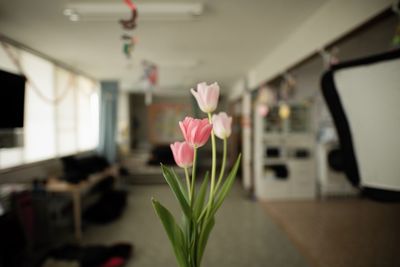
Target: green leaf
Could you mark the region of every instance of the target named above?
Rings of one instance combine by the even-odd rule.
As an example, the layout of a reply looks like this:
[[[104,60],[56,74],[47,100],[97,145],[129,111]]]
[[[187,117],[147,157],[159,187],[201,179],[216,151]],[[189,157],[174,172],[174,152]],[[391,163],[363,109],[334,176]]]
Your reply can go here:
[[[189,200],[188,193],[185,188],[186,187],[182,184],[181,180],[182,180],[178,174],[177,175],[173,168],[170,169],[173,175],[179,186],[180,190],[184,196],[188,204],[189,202]]]
[[[196,259],[195,258],[196,247],[197,237],[197,230],[196,226],[192,221],[192,228],[190,244],[189,248],[190,252],[190,260],[192,264]]]
[[[202,183],[197,196],[195,200],[194,205],[193,211],[195,220],[197,220],[199,217],[201,213],[203,208],[206,195],[207,191],[209,177],[209,173],[207,172]]]
[[[177,224],[171,213],[162,205],[156,200],[152,198],[152,203],[155,210],[163,225],[166,232],[171,243],[178,262],[180,267],[189,267],[187,261],[187,255],[185,243],[185,238],[183,233],[181,229]]]
[[[186,217],[185,215],[182,216],[183,224],[183,228],[184,236],[186,244],[186,247],[190,246],[190,245],[192,241],[191,241],[193,234],[192,227],[193,227],[191,219]]]
[[[219,208],[221,206],[227,195],[230,191],[234,183],[239,165],[240,165],[241,158],[241,154],[240,153],[232,169],[226,179],[218,194],[212,210],[211,215],[215,214],[215,213]]]
[[[204,253],[205,248],[209,238],[211,231],[215,224],[215,220],[214,217],[211,217],[211,218],[207,220],[205,224],[200,233],[197,250],[196,260],[197,262],[197,266],[200,266],[201,260]]]
[[[191,210],[189,206],[189,205],[181,186],[179,185],[180,183],[178,178],[173,173],[170,169],[162,164],[161,165],[163,175],[165,179],[169,185],[171,189],[179,203],[181,207],[183,212],[187,217],[187,218],[191,218]]]

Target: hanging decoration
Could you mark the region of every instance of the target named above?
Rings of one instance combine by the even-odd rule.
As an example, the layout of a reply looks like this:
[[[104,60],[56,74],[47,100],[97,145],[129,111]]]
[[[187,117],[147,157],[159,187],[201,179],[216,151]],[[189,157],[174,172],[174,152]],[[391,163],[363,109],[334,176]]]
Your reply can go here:
[[[138,16],[137,8],[135,4],[131,1],[133,0],[124,0],[124,3],[127,5],[131,12],[131,18],[126,20],[122,19],[119,22],[122,26],[124,30],[131,30],[135,29],[137,25],[136,21]]]
[[[267,86],[268,85],[264,85],[258,90],[257,102],[256,107],[257,105],[257,111],[262,117],[266,117],[267,116],[269,111],[269,107],[273,105],[276,101],[276,97],[272,89]]]
[[[151,87],[155,87],[157,85],[158,81],[158,67],[154,64],[147,61],[144,61],[144,66],[145,74],[149,83]]]
[[[157,87],[158,81],[158,66],[155,64],[149,61],[145,60],[142,61],[143,74],[140,80],[142,82],[144,82],[146,91],[145,94],[145,104],[149,106],[152,102],[152,94],[156,87]]]
[[[323,49],[320,50],[319,53],[322,58],[323,62],[323,69],[326,70],[330,69],[331,66],[339,63],[339,58],[338,56],[339,52],[339,48],[336,46],[334,46],[330,51]]]
[[[138,16],[138,13],[136,5],[131,1],[133,0],[124,0],[124,2],[127,6],[131,12],[131,18],[126,20],[124,19],[119,20],[119,22],[124,30],[131,30],[135,29],[137,25],[136,21]],[[128,60],[129,59],[131,58],[131,55],[135,45],[137,42],[137,38],[131,34],[124,33],[121,37],[123,41],[122,47],[122,51]]]
[[[142,75],[139,81],[145,84],[145,87],[150,87],[154,88],[157,86],[158,82],[158,69],[157,65],[147,60],[143,60],[142,63],[143,74]]]
[[[396,1],[398,2],[393,3],[392,8],[393,12],[398,16],[399,20],[399,22],[396,28],[395,34],[392,40],[392,47],[395,48],[400,48],[400,1]]]
[[[335,65],[339,63],[339,48],[336,46],[334,46],[330,51],[323,49],[322,49],[318,52],[322,59],[322,62],[324,70],[329,70],[332,65]]]
[[[290,117],[291,111],[290,106],[284,102],[282,102],[279,107],[279,115],[281,119],[285,120]]]
[[[279,115],[281,119],[285,120],[289,117],[291,112],[290,107],[288,103],[289,99],[295,94],[295,90],[297,85],[297,83],[295,79],[290,73],[286,72],[282,75],[282,79],[279,88],[278,95],[279,111]]]
[[[131,54],[137,42],[137,38],[135,36],[131,36],[127,34],[123,34],[125,35],[122,35],[122,39],[124,43],[123,44],[123,52],[128,59],[131,58]]]
[[[143,74],[139,82],[144,82],[145,98],[145,104],[149,106],[152,102],[152,95],[154,90],[157,85],[158,81],[158,69],[156,65],[146,60],[142,61]],[[122,19],[119,21],[124,31],[131,31],[135,29],[137,25],[138,13],[137,6],[130,0],[124,0],[124,2],[127,6],[131,12],[131,17],[128,19]],[[126,33],[121,36],[123,43],[122,47],[122,51],[126,58],[130,59],[134,48],[137,43],[137,37],[131,34]]]
[[[280,85],[280,98],[286,101],[291,97],[294,95],[296,86],[296,81],[293,76],[289,73],[287,73],[287,72],[283,74],[283,78]]]

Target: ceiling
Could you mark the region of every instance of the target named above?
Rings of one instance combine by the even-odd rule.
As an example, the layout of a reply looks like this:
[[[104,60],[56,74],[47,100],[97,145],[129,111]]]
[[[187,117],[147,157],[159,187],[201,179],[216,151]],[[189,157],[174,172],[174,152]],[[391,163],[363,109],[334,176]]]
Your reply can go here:
[[[203,0],[205,8],[204,13],[195,20],[188,21],[158,20],[139,20],[137,28],[133,32],[138,39],[131,58],[127,59],[123,54],[121,36],[124,32],[117,21],[71,22],[63,14],[63,8],[72,1],[60,0],[37,0],[33,1],[19,0],[0,0],[0,32],[15,40],[84,72],[98,79],[118,79],[124,89],[131,90],[137,89],[142,72],[141,64],[142,60],[149,60],[159,65],[159,90],[186,90],[200,81],[218,81],[225,90],[241,77],[245,76],[248,70],[259,62],[283,41],[327,0]],[[198,2],[189,0],[163,1],[139,1],[135,3],[154,2]]]

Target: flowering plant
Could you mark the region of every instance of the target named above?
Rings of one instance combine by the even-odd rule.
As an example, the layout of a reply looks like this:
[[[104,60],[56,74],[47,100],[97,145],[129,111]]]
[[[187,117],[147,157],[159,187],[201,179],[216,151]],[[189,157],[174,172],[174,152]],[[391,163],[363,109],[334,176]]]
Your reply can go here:
[[[163,175],[179,203],[183,213],[183,221],[181,225],[177,223],[171,212],[156,200],[152,199],[153,206],[164,227],[172,246],[177,260],[180,267],[199,267],[211,231],[215,223],[214,217],[233,185],[240,162],[240,154],[228,176],[224,179],[225,174],[227,151],[227,140],[231,133],[232,118],[223,112],[213,115],[218,103],[219,93],[219,87],[217,83],[211,84],[201,83],[197,85],[197,91],[191,90],[201,110],[208,114],[208,119],[196,119],[187,117],[179,123],[185,142],[176,142],[170,145],[176,164],[184,169],[186,181],[186,189],[180,177],[170,168],[161,164]],[[198,190],[195,189],[197,154],[197,150],[206,144],[210,136],[212,145],[212,155],[211,180],[207,172]],[[218,177],[216,175],[217,164],[216,153],[216,137],[223,139],[223,156]],[[191,175],[188,173],[191,167]]]

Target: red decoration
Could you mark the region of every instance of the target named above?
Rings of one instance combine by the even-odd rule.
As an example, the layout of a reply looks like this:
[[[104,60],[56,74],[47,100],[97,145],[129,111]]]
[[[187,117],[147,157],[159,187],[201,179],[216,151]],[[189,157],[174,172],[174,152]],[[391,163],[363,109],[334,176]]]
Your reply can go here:
[[[125,30],[133,30],[136,26],[137,25],[136,22],[138,15],[137,8],[135,4],[130,0],[124,0],[125,4],[128,6],[131,11],[131,18],[127,20],[124,20],[122,19],[119,21],[122,26]]]
[[[125,3],[132,11],[137,9],[136,5],[130,0],[124,0]]]
[[[148,61],[144,60],[142,63],[144,70],[144,74],[143,79],[148,81],[149,85],[150,85],[153,87],[157,85],[158,81],[158,66]]]

